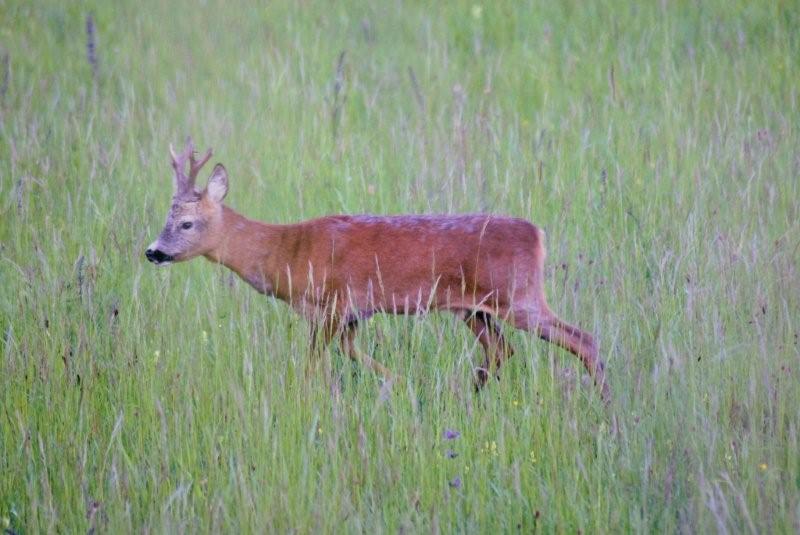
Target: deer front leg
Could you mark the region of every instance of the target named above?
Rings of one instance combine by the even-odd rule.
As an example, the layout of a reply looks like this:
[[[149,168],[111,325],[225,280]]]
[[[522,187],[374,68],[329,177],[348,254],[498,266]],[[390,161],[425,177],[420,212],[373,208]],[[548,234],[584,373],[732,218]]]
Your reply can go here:
[[[309,320],[310,326],[309,359],[305,374],[307,381],[313,375],[317,373],[320,363],[323,364],[326,377],[330,377],[331,373],[330,359],[325,355],[326,349],[330,344],[339,328],[338,322],[331,316],[324,316],[321,318],[313,318]]]
[[[355,344],[355,330],[358,322],[354,320],[350,322],[344,327],[340,338],[342,347],[349,357],[353,360],[365,365],[377,373],[383,376],[387,383],[396,382],[399,378],[388,369],[365,353],[359,350]]]

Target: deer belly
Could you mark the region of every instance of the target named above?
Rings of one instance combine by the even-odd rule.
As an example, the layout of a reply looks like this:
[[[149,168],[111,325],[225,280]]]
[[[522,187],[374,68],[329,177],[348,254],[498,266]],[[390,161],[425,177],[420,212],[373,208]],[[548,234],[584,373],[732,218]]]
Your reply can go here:
[[[376,312],[396,314],[424,314],[431,310],[471,308],[492,302],[494,291],[475,293],[464,283],[452,284],[440,279],[429,282],[425,281],[415,284],[391,285],[386,282],[382,284],[371,279],[365,283],[358,285],[348,285],[346,293],[342,296],[347,304],[346,308],[358,318],[368,317]]]

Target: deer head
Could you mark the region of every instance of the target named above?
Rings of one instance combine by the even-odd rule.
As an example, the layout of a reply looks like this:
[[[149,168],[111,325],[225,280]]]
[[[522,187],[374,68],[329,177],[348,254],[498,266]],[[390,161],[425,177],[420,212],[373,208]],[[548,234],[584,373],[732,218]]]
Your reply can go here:
[[[222,222],[222,201],[227,193],[228,185],[227,172],[221,164],[217,164],[210,175],[206,188],[199,191],[195,186],[195,181],[200,170],[212,155],[212,149],[208,150],[203,158],[198,162],[191,138],[187,138],[184,151],[176,155],[170,144],[170,152],[174,174],[175,191],[165,225],[157,240],[150,245],[145,252],[147,259],[157,265],[165,265],[202,255],[213,249],[219,241]],[[188,161],[188,175],[186,171]]]

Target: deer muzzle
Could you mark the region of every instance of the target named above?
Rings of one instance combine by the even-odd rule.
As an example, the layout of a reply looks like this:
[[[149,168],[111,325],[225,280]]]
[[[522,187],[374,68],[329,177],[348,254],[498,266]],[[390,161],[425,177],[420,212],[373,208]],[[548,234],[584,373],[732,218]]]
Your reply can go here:
[[[148,248],[145,252],[146,258],[151,262],[157,265],[174,261],[174,257],[165,253],[157,248]]]

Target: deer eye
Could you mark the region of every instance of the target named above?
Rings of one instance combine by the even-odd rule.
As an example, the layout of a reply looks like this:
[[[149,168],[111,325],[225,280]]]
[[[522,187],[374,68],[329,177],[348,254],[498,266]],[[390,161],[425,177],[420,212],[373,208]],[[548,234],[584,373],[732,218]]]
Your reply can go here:
[[[191,221],[184,221],[180,226],[181,229],[183,230],[187,230],[191,228],[192,228],[193,224]]]

